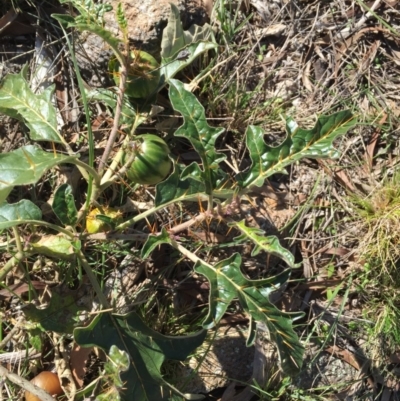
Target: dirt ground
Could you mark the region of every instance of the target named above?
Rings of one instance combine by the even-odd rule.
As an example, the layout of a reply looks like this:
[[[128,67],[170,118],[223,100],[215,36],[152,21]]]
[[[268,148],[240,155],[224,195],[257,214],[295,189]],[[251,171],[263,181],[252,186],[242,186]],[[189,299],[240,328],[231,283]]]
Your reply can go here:
[[[324,1],[280,0],[272,1],[251,0],[225,3],[230,7],[232,28],[226,29],[216,15],[222,2],[215,3],[213,12],[208,0],[201,6],[195,2],[177,2],[184,15],[185,26],[210,22],[215,32],[231,32],[230,43],[220,43],[210,81],[203,80],[195,94],[202,100],[208,119],[225,127],[223,144],[241,167],[249,164],[242,141],[248,124],[261,125],[266,131],[266,141],[275,145],[285,137],[285,116],[289,115],[303,128],[313,127],[318,115],[345,109],[353,110],[359,123],[356,129],[335,142],[341,156],[337,159],[305,160],[294,163],[285,174],[274,175],[262,188],[256,188],[241,208],[248,222],[272,234],[277,234],[294,255],[300,267],[294,270],[286,288],[275,295],[274,304],[288,312],[304,312],[296,329],[306,348],[304,365],[301,374],[286,385],[277,364],[277,356],[263,327],[258,328],[259,337],[256,347],[245,347],[247,319],[237,310],[224,319],[210,348],[208,342],[185,363],[174,363],[165,367],[166,374],[184,393],[203,393],[211,400],[250,400],[253,396],[246,387],[256,377],[264,384],[265,400],[400,400],[400,344],[389,341],[390,331],[371,335],[384,305],[371,312],[371,299],[378,299],[383,287],[364,280],[367,229],[357,217],[349,196],[368,197],[378,189],[385,178],[393,176],[399,161],[400,37],[400,0],[340,0]],[[49,17],[53,12],[66,12],[63,7],[44,3],[19,1],[19,12],[13,11],[12,3],[0,5],[0,78],[19,71],[26,62],[31,73],[35,68],[34,49],[39,37],[48,41]],[[53,71],[60,126],[75,150],[85,154],[86,144],[81,147],[79,132],[84,130],[83,113],[73,67],[66,51],[58,51],[62,46],[47,49],[56,66],[62,65],[62,69]],[[125,1],[132,43],[156,54],[160,42],[160,33],[166,24],[168,1],[134,4]],[[85,85],[93,88],[112,86],[108,70],[110,50],[98,36],[90,34],[75,34],[77,57]],[[126,279],[117,296],[120,308],[133,300],[122,298],[148,284],[165,261],[173,256],[160,253],[160,258],[144,263],[130,263],[131,270],[122,274]],[[8,152],[27,142],[24,128],[12,118],[0,116],[1,152]],[[183,290],[176,278],[162,282],[163,291],[171,287],[171,299],[177,304],[187,302],[207,302],[206,292],[199,281]],[[250,259],[250,250],[242,250],[248,277],[262,277],[282,267],[274,259],[263,256]],[[96,154],[100,154],[112,125],[112,116],[98,104],[93,110],[93,124],[96,141]],[[166,112],[155,116],[148,125],[169,135],[179,124],[169,112],[166,92],[161,92],[156,103]],[[81,179],[76,170],[67,168],[50,179],[74,183],[78,189]],[[43,183],[37,200],[45,214],[49,189]],[[120,256],[106,259],[111,271],[118,271],[126,259]],[[14,307],[11,298],[0,291],[3,313],[7,314]],[[151,195],[143,189],[141,203],[151,202]],[[34,10],[42,13],[44,22],[36,24]],[[184,161],[196,156],[187,148],[182,156]],[[28,195],[22,190],[11,193],[16,200]],[[112,18],[107,20],[107,26],[115,31],[116,25]],[[219,232],[215,231],[213,240],[218,243]],[[201,61],[192,68],[202,70]],[[7,235],[3,233],[1,242],[7,243]],[[9,255],[4,247],[3,261]],[[390,322],[399,325],[395,315]],[[45,262],[40,268],[51,269]]]

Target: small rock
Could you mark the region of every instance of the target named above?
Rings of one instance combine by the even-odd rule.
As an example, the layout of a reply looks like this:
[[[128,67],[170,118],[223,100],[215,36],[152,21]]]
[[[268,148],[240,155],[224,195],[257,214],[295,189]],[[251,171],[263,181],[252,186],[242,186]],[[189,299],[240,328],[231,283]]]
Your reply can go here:
[[[207,14],[201,0],[142,0],[139,2],[133,2],[130,0],[111,0],[111,4],[116,11],[118,3],[122,4],[128,23],[128,35],[130,40],[133,45],[152,54],[156,57],[160,51],[162,32],[167,24],[170,13],[170,3],[174,3],[180,11],[181,19],[184,29],[187,29],[194,24],[203,25],[207,20]],[[117,35],[119,30],[114,13],[110,12],[105,15],[106,25],[113,33]]]

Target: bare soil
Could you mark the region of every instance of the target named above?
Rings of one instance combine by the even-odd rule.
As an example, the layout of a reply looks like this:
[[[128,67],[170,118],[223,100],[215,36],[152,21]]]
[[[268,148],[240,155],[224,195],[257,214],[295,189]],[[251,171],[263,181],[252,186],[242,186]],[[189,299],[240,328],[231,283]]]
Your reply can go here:
[[[268,2],[251,0],[240,3],[237,22],[245,24],[233,35],[231,47],[222,45],[217,60],[221,63],[210,80],[221,93],[204,93],[201,86],[196,94],[203,100],[210,122],[219,117],[227,132],[223,143],[231,152],[231,158],[240,168],[249,163],[242,141],[248,123],[262,125],[268,134],[266,139],[277,144],[285,135],[284,120],[270,116],[289,115],[305,128],[312,126],[316,116],[347,108],[355,110],[360,123],[360,128],[336,142],[341,154],[339,160],[307,160],[293,165],[286,175],[278,175],[252,195],[241,211],[249,224],[280,236],[302,266],[293,272],[291,283],[273,299],[277,306],[289,312],[303,311],[306,315],[299,323],[298,331],[307,348],[303,371],[286,390],[294,399],[371,400],[400,400],[400,345],[388,347],[384,343],[371,345],[368,341],[368,331],[375,323],[364,316],[369,298],[358,290],[365,261],[361,257],[360,240],[364,234],[349,201],[350,192],[364,197],[374,191],[385,176],[392,174],[399,161],[400,37],[400,2],[396,0],[378,0],[373,2],[334,0],[329,2],[280,0]],[[225,321],[199,369],[196,364],[204,350],[183,365],[166,367],[166,375],[176,379],[176,385],[186,392],[209,394],[209,399],[244,400],[252,398],[243,387],[255,377],[260,378],[271,393],[278,387],[281,378],[277,366],[277,357],[261,328],[259,349],[246,348],[243,330],[248,322],[239,311]],[[26,61],[34,66],[33,54],[36,33],[31,18],[5,14],[13,8],[0,9],[0,77],[19,70]],[[166,23],[169,1],[145,1],[138,3],[124,1],[132,43],[153,53],[159,48],[161,31]],[[160,258],[141,264],[119,255],[108,259],[109,279],[113,283],[121,270],[125,279],[116,301],[121,309],[134,299],[121,299],[146,285],[156,277],[167,256],[161,253]],[[70,62],[64,52],[60,79],[55,82],[63,121],[63,128],[77,150],[84,152],[79,143],[79,131],[82,127],[82,112]],[[102,40],[93,35],[76,36],[78,59],[87,85],[100,87],[110,84],[107,68],[109,53]],[[163,286],[177,291],[170,299],[177,304],[188,302],[207,302],[207,292],[200,279],[195,278],[192,287],[179,290],[178,278],[163,281]],[[6,153],[26,142],[23,128],[12,119],[2,118],[0,122],[1,150]],[[208,8],[195,2],[177,1],[187,25],[209,21]],[[263,257],[252,259],[245,267],[247,276],[262,277],[281,267],[275,260]],[[93,120],[96,133],[98,153],[104,146],[104,139],[112,124],[111,116],[99,106]],[[241,88],[240,96],[255,92],[244,109],[236,110],[231,105],[240,103],[239,95],[233,100],[229,98],[229,87]],[[60,183],[73,180],[78,188],[80,178],[72,171],[60,171],[57,179]],[[176,122],[161,115],[151,120],[150,129],[169,123],[172,132]],[[1,295],[3,313],[12,313],[13,299],[8,292]],[[44,184],[38,200],[45,210],[50,191]],[[57,275],[41,272],[35,277],[56,285]],[[202,240],[218,243],[229,234],[215,231],[212,238]],[[212,391],[222,387],[226,395],[211,399]],[[17,271],[7,285],[17,284],[23,273]],[[140,199],[144,203],[152,200],[144,190]],[[41,266],[44,272],[53,271],[45,260]],[[168,110],[168,103],[161,93],[160,104]],[[327,296],[342,285],[333,301]],[[17,199],[28,195],[19,191],[11,194]],[[116,31],[115,21],[107,20],[107,25]],[[221,30],[220,23],[214,23],[215,31]],[[265,357],[261,364],[257,359],[261,353]],[[183,158],[192,156],[187,148]],[[47,18],[55,10],[47,9]]]

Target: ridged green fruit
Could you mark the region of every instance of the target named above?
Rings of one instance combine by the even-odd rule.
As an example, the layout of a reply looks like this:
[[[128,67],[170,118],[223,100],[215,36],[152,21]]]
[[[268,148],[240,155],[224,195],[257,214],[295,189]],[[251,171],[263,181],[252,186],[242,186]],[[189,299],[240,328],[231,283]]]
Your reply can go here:
[[[135,98],[146,98],[152,95],[156,92],[160,79],[160,66],[156,59],[151,55],[143,51],[138,51],[131,51],[130,55],[131,59],[126,82],[125,93],[129,96]],[[109,63],[109,69],[117,86],[119,86],[120,78],[120,63],[114,56]]]
[[[169,156],[170,151],[168,146],[162,138],[152,134],[145,134],[135,137],[135,141],[131,143],[126,152],[125,157],[126,162],[133,154],[134,158],[132,163],[127,171],[127,176],[130,182],[146,185],[154,185],[164,180],[171,170],[172,162]]]

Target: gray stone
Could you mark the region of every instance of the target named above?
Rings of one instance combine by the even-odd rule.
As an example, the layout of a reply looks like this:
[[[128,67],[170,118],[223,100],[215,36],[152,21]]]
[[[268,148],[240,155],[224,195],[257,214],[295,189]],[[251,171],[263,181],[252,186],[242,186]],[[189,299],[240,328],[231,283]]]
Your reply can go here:
[[[128,25],[129,39],[132,46],[146,51],[152,54],[157,58],[159,55],[161,43],[162,32],[167,24],[170,11],[170,3],[174,3],[179,9],[184,29],[188,29],[192,24],[203,25],[207,20],[207,16],[205,8],[201,0],[142,0],[138,1],[126,0],[112,0],[111,3],[115,11],[119,2],[121,2],[128,21]],[[117,35],[119,34],[118,26],[115,20],[115,14],[112,12],[105,15],[107,28]]]

